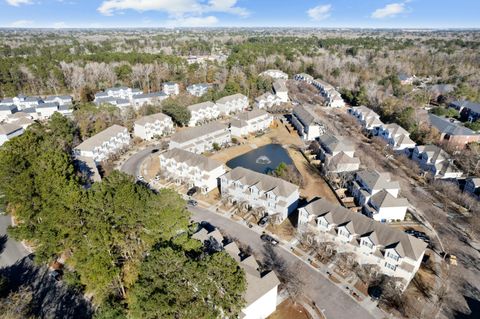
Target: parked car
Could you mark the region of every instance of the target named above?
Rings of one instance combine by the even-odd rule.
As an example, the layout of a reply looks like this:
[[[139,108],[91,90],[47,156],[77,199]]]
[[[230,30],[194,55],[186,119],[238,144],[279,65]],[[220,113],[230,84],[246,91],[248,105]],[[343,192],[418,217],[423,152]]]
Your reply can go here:
[[[259,220],[258,225],[261,227],[266,227],[266,224],[267,226],[269,220],[269,216],[267,215],[263,217]]]
[[[198,205],[198,202],[195,200],[188,200],[187,204],[194,207]]]
[[[197,187],[193,187],[187,191],[187,195],[190,196],[194,196],[199,190],[199,188]]]
[[[266,234],[262,234],[260,237],[263,241],[267,242],[274,246],[278,245],[279,243],[276,239],[271,236]]]

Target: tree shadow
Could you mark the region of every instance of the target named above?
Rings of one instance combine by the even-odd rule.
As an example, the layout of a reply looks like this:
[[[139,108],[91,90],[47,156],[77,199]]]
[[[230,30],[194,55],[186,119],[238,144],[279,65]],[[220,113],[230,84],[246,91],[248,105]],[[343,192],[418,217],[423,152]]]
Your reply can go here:
[[[0,236],[0,254],[4,252],[8,238],[8,236],[6,235],[2,235],[4,236]]]
[[[25,287],[31,289],[32,293],[32,299],[29,305],[30,313],[36,317],[43,318],[62,318],[89,319],[93,317],[93,308],[89,301],[81,294],[68,287],[66,283],[56,280],[46,266],[40,267],[33,263],[33,255],[29,255],[11,266],[0,269],[0,275],[7,279],[7,293],[16,292]]]

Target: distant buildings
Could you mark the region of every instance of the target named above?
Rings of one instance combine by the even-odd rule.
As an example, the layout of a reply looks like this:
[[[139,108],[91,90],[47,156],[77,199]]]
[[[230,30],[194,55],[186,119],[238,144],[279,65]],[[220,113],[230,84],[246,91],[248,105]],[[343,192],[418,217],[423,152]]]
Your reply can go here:
[[[216,144],[220,146],[227,144],[231,142],[231,134],[227,125],[217,122],[213,122],[200,126],[187,128],[172,135],[169,146],[169,149],[179,148],[195,153],[199,154],[213,149],[213,145]]]
[[[143,94],[143,92],[138,89],[134,89],[127,87],[115,87],[113,88],[109,88],[103,91],[104,92],[99,92],[95,94],[94,103],[97,105],[106,104],[110,104],[116,106],[120,108],[124,108],[133,105],[133,97],[137,95]]]
[[[167,83],[163,83],[163,92],[168,96],[174,95],[178,95],[179,93],[179,87],[178,83],[170,82],[165,82]]]
[[[339,173],[350,172],[358,170],[360,166],[360,160],[354,156],[355,150],[354,144],[345,136],[335,136],[326,134],[319,137],[320,150],[319,157],[323,163],[326,171],[332,173]]]
[[[416,146],[412,153],[412,159],[418,163],[421,168],[425,171],[430,172],[435,178],[446,179],[455,179],[460,177],[464,174],[454,165],[450,155],[436,145],[426,145],[422,146]]]
[[[288,95],[288,91],[285,80],[279,79],[280,80],[276,80],[273,84],[273,90],[275,94],[280,100],[280,101],[284,103],[288,102],[289,98]]]
[[[480,178],[476,177],[469,177],[471,178],[467,178],[465,184],[464,188],[464,192],[471,194],[473,196],[478,197],[476,198],[480,197]]]
[[[201,83],[197,84],[193,84],[187,87],[187,89],[186,89],[188,93],[194,96],[200,97],[207,93],[211,86],[212,85],[204,83]]]
[[[293,112],[291,118],[292,124],[298,132],[298,133],[304,140],[311,141],[317,139],[321,135],[325,133],[325,129],[318,116],[311,108],[301,105],[294,107]]]
[[[191,117],[188,126],[194,126],[216,119],[220,116],[220,111],[218,105],[210,101],[200,103],[188,106],[187,109],[191,112]]]
[[[220,177],[220,189],[222,197],[227,198],[232,202],[243,204],[251,208],[263,209],[265,213],[280,222],[286,219],[288,215],[294,211],[298,205],[299,195],[299,187],[282,179],[259,173],[242,167],[238,167]]]
[[[74,149],[74,154],[77,156],[92,158],[95,163],[99,163],[107,159],[129,145],[130,139],[127,128],[117,125],[113,125],[108,128],[84,141]]]
[[[14,124],[6,123],[2,123],[4,124],[0,124],[0,146],[2,145],[13,138],[22,135],[24,132],[24,128],[21,126]]]
[[[456,149],[460,149],[464,148],[468,144],[474,142],[480,142],[480,135],[458,123],[453,120],[440,117],[433,114],[428,114],[430,125],[435,128],[440,132],[440,137],[439,142],[448,147],[451,147]]]
[[[228,115],[230,114],[239,112],[244,110],[248,108],[249,103],[248,102],[248,98],[244,95],[240,93],[236,94],[224,97],[216,101],[216,103],[219,109],[221,115]]]
[[[50,118],[56,111],[66,116],[70,116],[72,113],[72,96],[51,96],[44,99],[37,97],[31,97],[20,95],[16,97],[3,99],[0,103],[0,121],[4,120],[17,112],[22,111],[29,114],[34,119],[44,120]]]
[[[288,74],[280,70],[270,69],[271,70],[267,70],[259,74],[261,76],[271,77],[273,79],[280,79],[287,80],[288,78]]]
[[[146,140],[150,140],[154,138],[171,134],[174,130],[174,125],[172,119],[168,116],[162,113],[158,113],[146,116],[145,116],[135,121],[134,126],[134,135],[142,139]]]
[[[390,276],[399,278],[403,280],[403,288],[405,289],[414,277],[420,266],[427,246],[423,241],[407,234],[401,230],[393,228],[347,209],[338,205],[333,204],[324,199],[319,199],[299,209],[298,226],[301,232],[313,234],[313,238],[319,242],[334,242],[337,253],[352,253],[359,264],[374,265],[378,266],[381,273]]]
[[[225,173],[225,168],[222,163],[204,156],[187,151],[174,148],[176,149],[171,149],[159,155],[160,165],[161,170],[165,177],[173,179],[177,185],[184,184],[190,188],[193,187],[197,187],[205,194],[218,187],[217,179]]]
[[[151,105],[158,104],[162,101],[169,97],[165,93],[161,92],[153,92],[151,93],[145,93],[134,95],[132,98],[132,103],[135,108],[138,109],[143,106],[147,105]]]
[[[249,112],[245,112],[238,115],[231,122],[231,134],[234,136],[244,136],[254,132],[263,131],[270,127],[273,121],[273,116],[268,113],[260,109],[256,109]]]
[[[241,252],[239,248],[235,242],[226,242],[226,240],[217,229],[210,232],[203,228],[191,236],[204,244],[211,243],[215,246],[226,251],[239,265],[245,271],[246,283],[246,291],[244,297],[246,303],[239,317],[245,319],[264,319],[269,317],[276,309],[277,303],[278,287],[280,282],[274,271],[270,271],[262,272],[259,265],[253,256],[248,256]]]

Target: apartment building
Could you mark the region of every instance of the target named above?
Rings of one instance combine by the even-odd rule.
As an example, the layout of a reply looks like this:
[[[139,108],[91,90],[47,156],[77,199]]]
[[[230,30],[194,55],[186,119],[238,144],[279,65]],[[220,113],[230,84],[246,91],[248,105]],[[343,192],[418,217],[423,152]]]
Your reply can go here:
[[[236,94],[224,97],[216,101],[216,103],[219,109],[221,115],[228,115],[230,114],[239,112],[244,110],[248,108],[249,103],[248,102],[248,98],[244,95],[240,93]]]
[[[177,83],[171,82],[167,82],[163,84],[163,91],[166,95],[170,96],[171,95],[178,95],[179,93],[179,84]]]
[[[56,95],[54,96],[50,96],[44,99],[44,102],[47,103],[58,103],[59,106],[67,105],[71,105],[73,104],[73,100],[72,96],[66,95]]]
[[[218,178],[223,175],[226,171],[224,166],[221,162],[208,158],[204,156],[180,149],[171,149],[159,155],[160,167],[162,174],[166,177],[174,180],[177,185],[187,185],[187,188],[198,187],[204,195],[205,194],[218,187]]]
[[[282,102],[281,98],[269,92],[267,92],[254,99],[255,100],[255,104],[257,108],[262,109],[267,109],[281,104]]]
[[[216,119],[220,116],[220,111],[218,105],[210,101],[200,103],[188,106],[187,109],[191,112],[191,117],[188,126],[194,126]]]
[[[269,77],[273,79],[280,79],[287,80],[288,78],[288,74],[280,70],[273,69],[269,69],[259,74],[260,76]]]
[[[273,121],[273,116],[263,110],[259,109],[254,109],[254,110],[237,115],[231,122],[230,128],[232,136],[244,136],[256,132],[265,130],[270,127]]]
[[[113,125],[108,128],[84,141],[74,149],[74,154],[77,156],[87,157],[92,158],[97,164],[107,159],[121,150],[127,147],[130,143],[130,137],[127,128],[117,125]]]
[[[227,198],[232,202],[242,203],[250,208],[261,208],[267,214],[273,218],[278,222],[285,220],[289,214],[295,210],[298,204],[299,196],[299,187],[282,179],[259,173],[242,167],[238,167],[220,177],[220,189],[222,197]]]
[[[380,119],[380,116],[372,110],[364,106],[360,106],[358,107],[351,107],[348,111],[348,113],[356,118],[357,120],[365,130],[373,135],[378,135],[381,128],[384,124]]]
[[[325,128],[318,116],[310,107],[300,105],[293,108],[293,112],[291,116],[291,120],[292,124],[295,128],[302,139],[309,141],[315,140],[326,132]]]
[[[416,146],[413,150],[411,155],[412,159],[418,163],[421,169],[432,174],[434,178],[445,179],[455,179],[459,178],[464,174],[454,165],[452,157],[439,147],[435,145],[423,145],[421,146]]]
[[[179,148],[195,153],[199,154],[213,149],[213,145],[216,144],[220,146],[228,144],[231,142],[231,134],[228,128],[228,126],[219,122],[213,122],[203,125],[184,129],[172,135],[169,146],[169,149]]]
[[[458,149],[463,149],[467,144],[472,143],[476,143],[480,142],[480,134],[477,133],[468,128],[464,127],[461,123],[452,119],[448,119],[434,115],[435,114],[428,114],[428,119],[430,126],[438,130],[440,134],[439,142],[446,147]]]
[[[6,123],[13,124],[21,127],[25,130],[31,125],[34,123],[33,117],[29,114],[22,111],[13,114],[7,117],[5,120]]]
[[[311,84],[314,80],[314,78],[312,76],[305,73],[300,73],[302,74],[297,74],[294,76],[294,80],[307,82],[307,83]]]
[[[17,112],[18,112],[18,108],[16,105],[12,104],[8,105],[0,105],[0,121],[2,121],[6,119],[8,117]]]
[[[289,99],[288,94],[288,89],[286,85],[286,80],[278,79],[273,84],[273,90],[276,96],[279,97],[280,101],[284,103],[288,102]]]
[[[139,119],[134,122],[134,135],[142,139],[146,140],[150,140],[156,137],[165,136],[170,134],[174,132],[174,123],[170,117],[162,113],[157,113],[151,115],[145,116]]]
[[[410,133],[396,123],[392,123],[390,124],[386,124],[380,127],[377,134],[384,139],[393,150],[398,151],[402,151],[406,149],[410,149],[414,148],[416,144],[410,137]]]
[[[324,106],[337,108],[340,107],[344,107],[345,103],[339,92],[330,84],[319,79],[315,79],[311,76],[307,74],[298,74],[294,76],[295,80],[299,81],[303,81],[307,83],[312,84],[326,100],[326,105]]]
[[[132,98],[132,103],[135,108],[138,109],[146,105],[153,105],[158,104],[162,101],[169,97],[163,92],[153,92],[151,93],[145,93],[134,95]]]
[[[421,240],[409,235],[398,229],[392,228],[369,218],[323,199],[318,199],[299,209],[298,227],[300,232],[313,234],[315,240],[319,242],[333,242],[338,253],[346,252],[353,253],[358,263],[378,266],[383,274],[401,279],[404,290],[413,278],[420,267],[427,245]]]
[[[200,97],[207,93],[211,86],[210,84],[203,83],[199,83],[197,84],[193,84],[188,86],[186,89],[188,93],[194,96]]]
[[[2,145],[13,138],[21,135],[25,132],[23,127],[16,124],[5,123],[1,123],[3,124],[0,124],[0,146]]]
[[[103,102],[103,100],[109,98],[113,98],[122,100],[126,100],[130,101],[135,95],[139,95],[144,93],[141,90],[133,88],[125,87],[115,87],[106,89],[102,92],[98,92],[95,96],[94,102],[97,104],[103,103],[107,103],[108,102]]]
[[[5,106],[14,105],[16,106],[18,110],[23,110],[29,108],[34,108],[38,105],[45,102],[39,97],[34,97],[26,96],[22,94],[12,98],[5,98],[0,101],[0,106]]]
[[[244,254],[235,242],[227,242],[221,233],[216,229],[210,232],[204,228],[202,228],[192,235],[192,238],[200,241],[204,244],[212,244],[227,252],[239,265],[245,271],[246,285],[246,289],[244,297],[245,305],[241,311],[240,318],[247,319],[266,319],[276,310],[278,293],[278,287],[280,282],[274,271],[270,271],[262,272],[259,265],[253,256]]]
[[[320,150],[318,155],[320,160],[322,161],[327,172],[336,173],[350,172],[358,170],[360,166],[360,160],[354,156],[355,152],[355,145],[350,139],[344,136],[335,136],[328,134],[324,134],[319,137]]]

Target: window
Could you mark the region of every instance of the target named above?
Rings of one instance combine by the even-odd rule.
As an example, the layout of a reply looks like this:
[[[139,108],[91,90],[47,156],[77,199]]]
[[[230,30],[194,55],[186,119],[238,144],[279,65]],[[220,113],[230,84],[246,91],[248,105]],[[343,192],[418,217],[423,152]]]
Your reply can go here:
[[[349,234],[348,231],[344,230],[345,229],[340,229],[339,232],[339,234],[347,238],[349,238]]]
[[[388,263],[387,261],[385,264],[385,267],[390,269],[394,271],[396,270],[396,266]]]
[[[400,260],[399,259],[399,256],[395,254],[388,252],[387,255],[387,257],[392,259],[396,261]]]
[[[366,240],[364,240],[362,241],[362,245],[363,245],[371,249],[373,248],[373,244],[370,242]]]
[[[318,224],[326,228],[327,226],[328,228],[328,223],[327,221],[323,219],[319,219],[318,222]]]

